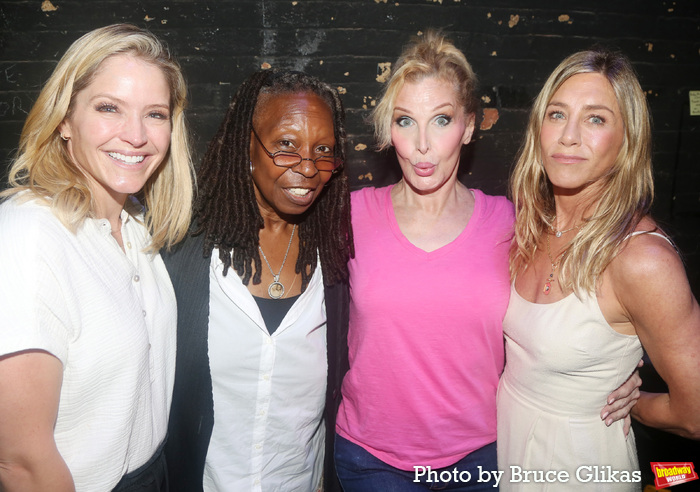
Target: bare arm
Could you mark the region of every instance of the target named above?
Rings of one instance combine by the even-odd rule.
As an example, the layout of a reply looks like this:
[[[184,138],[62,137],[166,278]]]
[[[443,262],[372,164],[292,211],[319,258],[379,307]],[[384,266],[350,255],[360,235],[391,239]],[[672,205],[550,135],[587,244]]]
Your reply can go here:
[[[604,420],[606,425],[610,426],[613,422],[624,419],[624,430],[626,436],[628,434],[631,424],[631,420],[630,416],[631,410],[638,400],[641,394],[639,388],[641,386],[642,380],[637,369],[625,382],[608,396],[608,402],[601,412],[601,419]],[[639,361],[638,368],[643,365],[643,360]]]
[[[53,434],[62,382],[62,364],[57,358],[43,351],[25,351],[0,358],[0,489],[6,492],[21,491],[44,491],[71,492],[75,490],[71,474],[56,447]]]
[[[668,394],[642,393],[637,403],[632,409],[632,415],[644,424],[694,439],[700,439],[700,308],[692,293],[680,258],[670,245],[660,238],[652,236],[637,236],[616,260],[612,278],[615,292],[637,333],[652,363],[669,388]]]

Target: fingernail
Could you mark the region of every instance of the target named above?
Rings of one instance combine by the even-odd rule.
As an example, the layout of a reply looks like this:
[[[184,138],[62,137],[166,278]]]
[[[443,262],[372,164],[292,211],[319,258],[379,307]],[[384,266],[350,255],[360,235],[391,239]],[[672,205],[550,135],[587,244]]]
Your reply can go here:
[[[613,422],[613,421],[614,420],[610,419],[605,422],[606,426],[610,426]]]
[[[609,414],[609,412],[605,412],[602,416],[602,419],[605,420],[605,419]]]

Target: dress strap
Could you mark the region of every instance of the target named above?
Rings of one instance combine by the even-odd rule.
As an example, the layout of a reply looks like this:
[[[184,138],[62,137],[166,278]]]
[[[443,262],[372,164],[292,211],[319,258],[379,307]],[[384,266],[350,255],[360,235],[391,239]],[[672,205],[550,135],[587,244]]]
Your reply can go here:
[[[628,238],[643,234],[654,235],[662,238],[666,240],[674,249],[679,255],[680,253],[676,246],[669,237],[663,234],[657,232],[647,231],[636,231],[627,235],[624,240],[627,240]]]

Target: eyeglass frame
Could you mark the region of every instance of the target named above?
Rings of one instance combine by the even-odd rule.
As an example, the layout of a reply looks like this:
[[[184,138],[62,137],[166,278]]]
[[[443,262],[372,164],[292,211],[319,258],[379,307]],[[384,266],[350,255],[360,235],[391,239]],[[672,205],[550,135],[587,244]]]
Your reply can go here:
[[[336,173],[341,166],[343,165],[344,161],[338,157],[322,156],[318,157],[315,159],[309,158],[305,158],[300,154],[295,152],[279,151],[272,153],[266,148],[252,125],[251,128],[253,134],[263,150],[272,160],[274,165],[290,169],[300,164],[305,160],[311,161],[319,172],[327,172]],[[292,165],[283,165],[279,164],[275,161],[275,157],[284,155],[289,156],[298,156],[300,161]],[[328,162],[332,159],[337,165],[331,169],[320,169],[317,164],[317,161],[322,160]]]

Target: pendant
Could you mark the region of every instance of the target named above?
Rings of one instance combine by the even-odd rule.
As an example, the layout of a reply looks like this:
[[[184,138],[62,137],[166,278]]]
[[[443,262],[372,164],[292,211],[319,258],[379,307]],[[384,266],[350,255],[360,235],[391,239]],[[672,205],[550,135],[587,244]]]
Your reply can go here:
[[[284,294],[284,286],[276,280],[270,284],[267,288],[267,294],[273,299],[280,299]]]
[[[555,234],[556,237],[559,238],[563,235],[562,231],[556,231]]]
[[[547,279],[544,286],[543,290],[543,294],[547,295],[550,293],[551,289],[551,282],[553,282],[553,272],[552,272]]]

